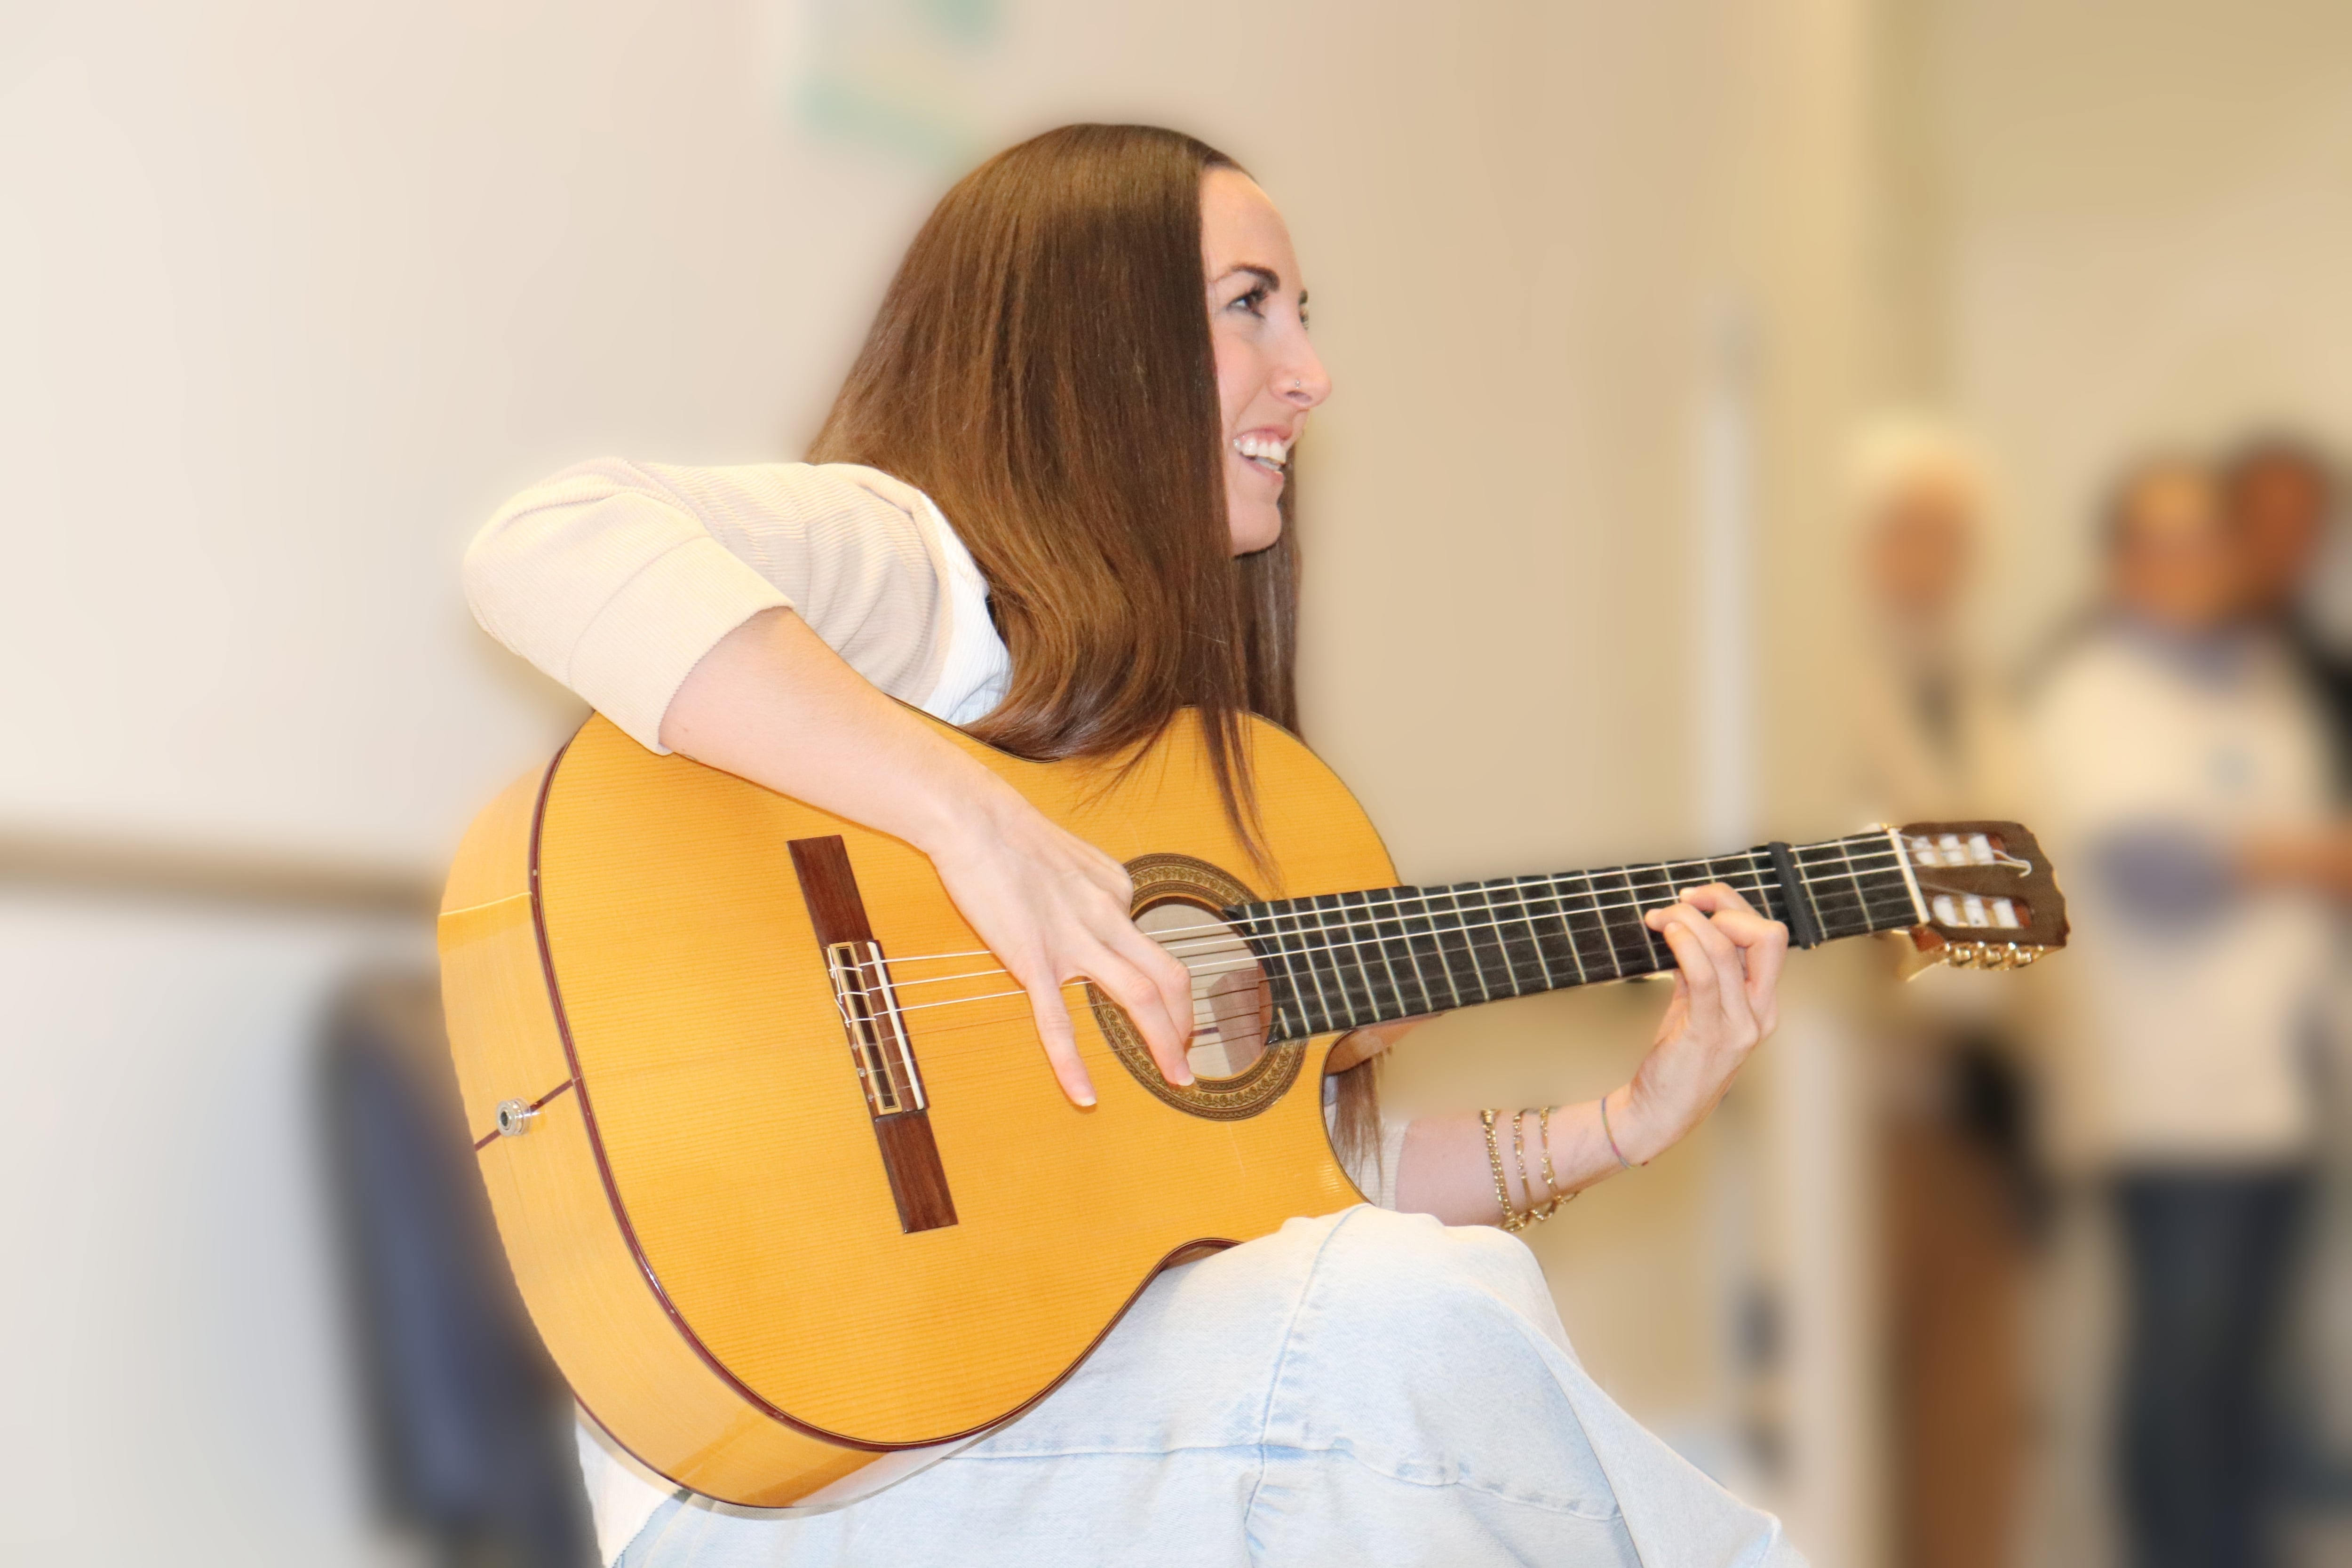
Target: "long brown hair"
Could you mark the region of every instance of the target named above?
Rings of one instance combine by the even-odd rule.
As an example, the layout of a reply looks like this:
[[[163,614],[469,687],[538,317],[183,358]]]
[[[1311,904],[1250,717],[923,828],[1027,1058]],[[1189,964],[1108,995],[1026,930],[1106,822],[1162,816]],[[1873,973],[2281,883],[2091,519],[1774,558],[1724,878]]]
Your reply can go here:
[[[871,465],[925,491],[951,522],[988,582],[992,612],[1012,658],[1011,685],[1000,707],[969,728],[980,739],[1030,758],[1125,756],[1158,737],[1185,707],[1196,710],[1226,813],[1255,855],[1260,847],[1243,724],[1250,713],[1296,731],[1297,545],[1287,522],[1276,544],[1244,558],[1232,556],[1223,477],[1223,436],[1202,257],[1201,181],[1210,170],[1240,166],[1198,139],[1156,127],[1080,123],[1045,133],[992,157],[950,189],[913,239],[809,458]],[[1370,1115],[1369,1075],[1349,1073],[1341,1099],[1342,1145],[1360,1147]]]

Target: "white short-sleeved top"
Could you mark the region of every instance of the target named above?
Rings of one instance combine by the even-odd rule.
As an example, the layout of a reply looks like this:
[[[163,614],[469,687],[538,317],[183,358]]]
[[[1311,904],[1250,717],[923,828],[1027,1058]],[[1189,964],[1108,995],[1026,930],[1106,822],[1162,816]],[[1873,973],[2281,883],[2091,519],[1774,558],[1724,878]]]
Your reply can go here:
[[[1003,696],[1010,658],[988,616],[986,585],[964,544],[926,495],[875,469],[853,465],[770,464],[702,469],[602,458],[566,469],[514,497],[481,530],[465,557],[464,584],[470,608],[488,632],[656,752],[663,712],[694,666],[719,640],[759,611],[788,607],[881,690],[955,724],[982,717]]]

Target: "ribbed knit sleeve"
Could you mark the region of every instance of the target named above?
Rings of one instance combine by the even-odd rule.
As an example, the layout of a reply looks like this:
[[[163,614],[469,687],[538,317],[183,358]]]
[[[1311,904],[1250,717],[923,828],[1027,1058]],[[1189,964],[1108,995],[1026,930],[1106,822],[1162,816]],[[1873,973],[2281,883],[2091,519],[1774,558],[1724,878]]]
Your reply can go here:
[[[920,705],[938,689],[955,616],[950,578],[970,561],[919,492],[872,469],[845,465],[773,464],[717,468],[676,468],[606,458],[571,468],[524,491],[498,510],[469,547],[462,574],[468,604],[483,628],[655,751],[666,708],[696,664],[726,635],[765,608],[791,608],[867,679],[890,694]]]

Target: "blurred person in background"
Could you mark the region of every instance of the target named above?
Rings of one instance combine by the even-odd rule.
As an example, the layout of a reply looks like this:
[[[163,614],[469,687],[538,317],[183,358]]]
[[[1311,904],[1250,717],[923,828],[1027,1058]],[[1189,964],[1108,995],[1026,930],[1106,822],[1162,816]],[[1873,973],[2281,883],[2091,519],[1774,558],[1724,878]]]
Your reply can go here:
[[[2323,579],[2343,494],[2338,466],[2318,443],[2273,428],[2238,443],[2225,465],[2223,485],[2229,523],[2242,561],[2248,614],[2275,628],[2329,718],[2339,830],[2314,846],[2275,846],[2288,875],[2305,861],[2304,872],[2341,883],[2352,880],[2352,832],[2342,831],[2347,796],[2352,796],[2352,670],[2339,616],[2330,627]],[[2352,1471],[2343,1457],[2352,1413],[2352,1341],[2329,1324],[2344,1320],[2346,1285],[2352,1282],[2352,1065],[2343,1051],[2352,1041],[2352,921],[2337,921],[2332,1052],[2320,1059],[2315,1187],[2306,1240],[2306,1262],[2287,1360],[2294,1407],[2284,1458],[2305,1498],[2352,1497]]]
[[[2335,464],[2316,445],[2292,435],[2271,433],[2242,442],[2227,464],[2223,482],[2229,521],[2243,561],[2247,603],[2252,616],[2273,623],[2328,711],[2340,770],[2352,769],[2352,658],[2320,630],[2311,595],[2319,563],[2339,507],[2340,484]]]
[[[1876,1024],[1885,1073],[1881,1151],[1885,1184],[1884,1264],[1893,1381],[1897,1561],[1916,1568],[1978,1568],[2010,1556],[2027,1422],[2018,1314],[2026,1266],[2025,1087],[2008,1013],[2019,993],[1990,976],[1941,969],[1885,990]],[[1868,812],[1887,822],[2015,816],[2022,770],[2016,719],[2007,691],[1972,646],[1964,613],[1989,521],[1989,490],[1979,457],[1959,434],[1931,421],[1907,417],[1883,420],[1864,432],[1853,452],[1849,502],[1859,551],[1866,643],[1856,710],[1860,794]]]
[[[2250,574],[2209,472],[2189,459],[2164,457],[2131,469],[2114,490],[2105,517],[2103,610],[2059,652],[2032,704],[2032,729],[2050,843],[2067,868],[2075,933],[2063,1146],[2105,1181],[2121,1232],[2127,1315],[2120,1417],[2122,1504],[2133,1563],[2240,1567],[2269,1560],[2263,1373],[2276,1334],[2308,1182],[2315,1109],[2305,1067],[2328,974],[2328,916],[2323,897],[2329,784],[2326,721],[2283,637],[2247,609]]]

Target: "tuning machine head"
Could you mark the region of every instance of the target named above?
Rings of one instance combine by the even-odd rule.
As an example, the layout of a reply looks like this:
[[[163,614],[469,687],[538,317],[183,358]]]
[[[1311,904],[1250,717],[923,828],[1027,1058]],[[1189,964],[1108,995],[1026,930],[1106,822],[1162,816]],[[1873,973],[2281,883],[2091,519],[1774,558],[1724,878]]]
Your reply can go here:
[[[2030,831],[2012,821],[1914,823],[1890,831],[1903,856],[1920,921],[1909,933],[1923,967],[1935,963],[1971,970],[2005,971],[2026,967],[2066,943],[2070,929],[2063,898],[2046,857]]]

